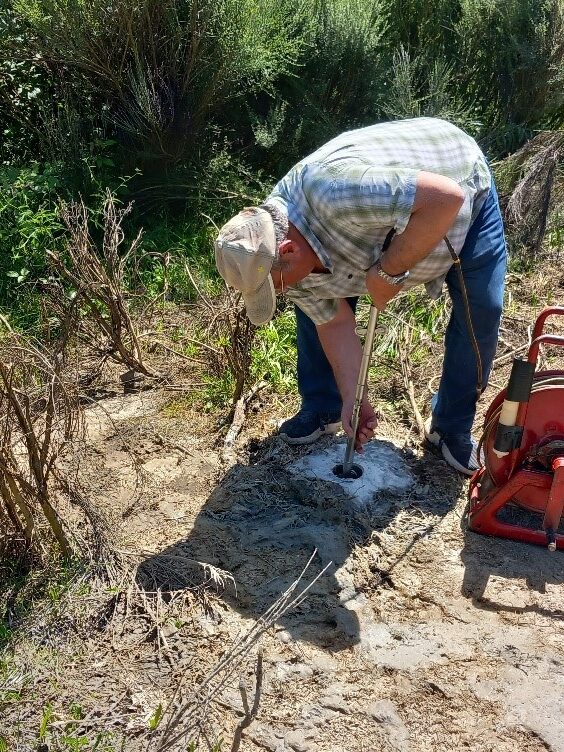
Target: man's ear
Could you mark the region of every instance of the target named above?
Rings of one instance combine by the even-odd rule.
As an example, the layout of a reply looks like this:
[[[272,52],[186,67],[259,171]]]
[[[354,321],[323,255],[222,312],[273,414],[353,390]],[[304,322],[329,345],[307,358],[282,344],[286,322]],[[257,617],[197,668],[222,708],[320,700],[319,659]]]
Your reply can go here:
[[[288,253],[295,253],[296,248],[295,247],[295,242],[287,238],[281,242],[279,246],[279,255],[282,256],[286,255]]]

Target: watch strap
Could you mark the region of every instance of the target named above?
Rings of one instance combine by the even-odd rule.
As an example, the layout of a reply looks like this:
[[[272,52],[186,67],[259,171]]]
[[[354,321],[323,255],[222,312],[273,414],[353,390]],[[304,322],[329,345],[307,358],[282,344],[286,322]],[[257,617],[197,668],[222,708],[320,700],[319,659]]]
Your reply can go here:
[[[409,276],[409,272],[408,270],[398,275],[390,275],[383,270],[381,266],[381,258],[375,264],[377,275],[386,282],[391,285],[397,286],[403,284]]]

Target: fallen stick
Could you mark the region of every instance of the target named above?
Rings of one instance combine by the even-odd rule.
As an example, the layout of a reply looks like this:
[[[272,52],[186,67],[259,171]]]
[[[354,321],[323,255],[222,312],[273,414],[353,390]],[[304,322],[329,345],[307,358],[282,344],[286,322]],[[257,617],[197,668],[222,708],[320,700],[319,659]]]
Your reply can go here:
[[[233,675],[242,664],[253,646],[284,614],[301,604],[311,589],[332,565],[330,561],[304,588],[301,583],[317,553],[315,549],[298,577],[289,587],[254,623],[248,630],[236,639],[206,676],[193,686],[187,697],[182,697],[181,689],[187,675],[186,670],[181,676],[176,689],[164,715],[166,722],[158,740],[151,738],[146,752],[162,752],[176,748],[179,741],[188,742],[192,733],[201,732],[211,704],[229,682]],[[260,693],[255,693],[255,699],[250,715],[257,711]],[[257,688],[259,684],[258,664],[257,666]],[[262,662],[260,666],[262,673]]]
[[[239,686],[245,714],[244,718],[240,721],[235,731],[232,745],[231,752],[238,752],[242,736],[244,729],[248,728],[254,719],[258,711],[261,696],[263,673],[263,651],[262,646],[258,648],[257,665],[255,672],[256,681],[255,682],[255,695],[252,708],[249,708],[245,683],[241,680]]]
[[[519,353],[529,348],[529,343],[523,345],[511,350],[511,351],[500,356],[494,359],[493,364],[495,366],[499,365],[504,362],[512,359]]]
[[[262,381],[253,386],[249,391],[238,400],[235,406],[233,418],[231,425],[226,435],[222,452],[222,458],[223,462],[227,462],[232,459],[233,448],[237,438],[243,427],[246,415],[246,410],[249,404],[259,391],[266,386],[266,382]]]

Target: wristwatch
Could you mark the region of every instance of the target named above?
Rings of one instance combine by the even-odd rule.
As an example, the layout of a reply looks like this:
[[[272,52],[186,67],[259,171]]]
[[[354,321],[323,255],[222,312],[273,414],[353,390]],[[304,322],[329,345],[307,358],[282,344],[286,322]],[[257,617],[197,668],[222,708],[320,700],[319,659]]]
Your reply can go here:
[[[403,284],[409,276],[409,270],[406,271],[397,275],[390,275],[383,270],[381,266],[381,260],[379,259],[374,265],[377,275],[387,283],[391,285],[396,286]]]

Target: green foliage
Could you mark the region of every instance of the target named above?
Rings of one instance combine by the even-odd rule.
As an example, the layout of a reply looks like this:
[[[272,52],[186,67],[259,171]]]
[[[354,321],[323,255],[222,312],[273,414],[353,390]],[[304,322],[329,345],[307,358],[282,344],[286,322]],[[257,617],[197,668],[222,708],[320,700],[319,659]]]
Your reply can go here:
[[[259,328],[255,337],[251,365],[251,373],[254,381],[264,380],[271,384],[275,392],[284,394],[296,390],[296,349],[295,340],[296,324],[291,305],[265,326]]]
[[[40,601],[49,605],[52,618],[56,619],[64,605],[64,597],[72,588],[73,597],[85,596],[88,592],[88,584],[82,581],[83,565],[80,561],[61,561],[55,558],[42,568],[35,568],[33,561],[5,556],[0,561],[0,604],[10,603],[10,613],[0,612],[0,650],[6,647],[13,637],[19,625],[27,618],[35,603]],[[2,670],[2,660],[0,655],[0,677]]]
[[[453,90],[452,83],[455,79],[454,64],[449,64],[443,59],[429,60],[426,53],[412,58],[407,49],[402,46],[394,55],[392,67],[392,76],[386,102],[382,107],[389,119],[400,119],[408,117],[439,117],[450,121],[472,134],[476,135],[480,125],[474,118],[474,109],[471,103],[465,103]]]
[[[210,118],[222,112],[243,93],[272,89],[278,76],[291,70],[303,42],[293,34],[296,23],[296,2],[267,0],[226,0],[219,4],[212,0],[192,0],[188,2],[147,0],[140,4],[122,0],[109,4],[102,0],[84,3],[80,0],[14,0],[13,7],[16,17],[30,32],[33,51],[51,66],[63,66],[79,77],[86,95],[104,110],[125,144],[133,148],[137,159],[142,159],[149,172],[156,162],[166,164],[191,155],[204,135]]]
[[[45,251],[54,247],[61,230],[61,226],[53,198],[59,185],[58,174],[50,167],[36,164],[25,169],[5,168],[0,174],[0,307],[18,309],[22,315],[33,314],[34,308],[26,283],[31,279],[35,279],[45,273]]]
[[[196,293],[186,267],[206,292],[218,291],[211,241],[215,233],[210,217],[219,225],[242,206],[260,201],[278,177],[304,154],[342,130],[385,119],[426,115],[448,118],[478,137],[493,158],[515,149],[536,128],[564,124],[564,8],[562,0],[313,0],[164,0],[118,0],[109,4],[103,0],[1,0],[0,46],[3,68],[0,78],[0,120],[4,148],[0,168],[0,310],[8,312],[13,325],[31,327],[37,319],[41,280],[46,275],[45,252],[62,241],[56,198],[82,198],[95,207],[108,185],[124,199],[133,193],[136,206],[129,231],[145,226],[145,254],[139,265],[142,294],[175,302],[191,302]],[[269,357],[258,351],[253,367],[258,374]],[[276,373],[276,382],[285,383],[286,376]],[[260,340],[264,353],[273,344]]]
[[[27,678],[22,673],[14,664],[7,649],[3,654],[0,654],[0,706],[4,706],[10,703],[18,703],[21,699],[21,693],[27,682]]]
[[[302,14],[300,32],[303,41],[302,56],[296,61],[297,75],[282,75],[275,94],[254,99],[248,103],[255,145],[262,147],[257,153],[262,163],[275,173],[286,170],[293,162],[342,130],[378,120],[381,115],[380,105],[384,98],[386,78],[390,55],[385,41],[388,19],[385,0],[316,0],[307,6],[307,13]]]
[[[38,735],[40,741],[44,741],[46,737],[50,724],[54,717],[53,706],[49,703],[43,707],[42,712]]]
[[[165,214],[146,231],[143,241],[144,252],[138,270],[139,276],[147,295],[152,299],[164,294],[167,300],[181,303],[192,301],[197,298],[197,292],[190,277],[191,274],[200,290],[213,295],[218,292],[219,284],[212,251],[213,246],[212,238],[215,234],[214,228],[186,220],[173,222],[170,216]]]
[[[513,150],[523,142],[532,129],[546,121],[563,123],[562,67],[564,60],[564,7],[560,0],[462,0],[460,20],[456,26],[461,66],[466,72],[463,84],[463,93],[476,103],[488,128],[487,142],[498,154]]]
[[[159,704],[150,718],[148,722],[149,728],[151,730],[155,730],[158,726],[162,718],[163,714],[163,707],[160,702]]]
[[[311,50],[304,61],[301,79],[307,92],[313,125],[321,126],[321,132],[316,133],[316,139],[325,140],[326,136],[335,134],[344,123],[359,125],[377,118],[382,95],[383,73],[386,69],[388,61],[385,36],[388,26],[388,15],[385,2],[381,0],[370,2],[363,0],[317,0],[313,5],[307,39]]]

